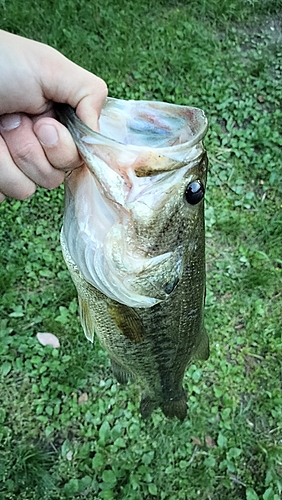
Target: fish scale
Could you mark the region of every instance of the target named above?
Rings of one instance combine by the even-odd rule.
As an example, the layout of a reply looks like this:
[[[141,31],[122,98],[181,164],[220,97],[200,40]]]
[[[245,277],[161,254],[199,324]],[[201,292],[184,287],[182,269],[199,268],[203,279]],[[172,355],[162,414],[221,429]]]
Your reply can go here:
[[[69,106],[58,105],[58,118],[68,127],[86,164],[72,172],[66,178],[66,199],[61,241],[64,257],[78,292],[81,321],[86,337],[92,341],[95,333],[111,359],[113,372],[119,382],[124,383],[129,379],[137,380],[143,389],[140,406],[141,415],[146,418],[159,406],[167,417],[185,418],[187,411],[187,397],[182,387],[185,371],[193,358],[206,359],[209,355],[209,344],[203,321],[205,284],[204,193],[206,184],[207,158],[202,142],[207,126],[205,115],[200,109],[148,101],[126,101],[108,98],[100,118],[102,134],[93,131],[80,121]],[[118,141],[113,137],[116,128]],[[128,145],[128,137],[135,141]]]

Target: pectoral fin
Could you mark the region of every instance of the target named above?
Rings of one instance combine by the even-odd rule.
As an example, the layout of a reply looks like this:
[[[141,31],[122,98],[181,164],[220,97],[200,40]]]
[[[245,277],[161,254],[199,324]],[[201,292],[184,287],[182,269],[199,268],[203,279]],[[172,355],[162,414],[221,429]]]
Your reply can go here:
[[[117,327],[118,327],[121,333],[131,341],[135,343],[139,343],[143,341],[144,335],[143,327],[141,319],[138,314],[135,310],[125,305],[121,304],[116,304],[112,303],[107,306],[110,314]]]

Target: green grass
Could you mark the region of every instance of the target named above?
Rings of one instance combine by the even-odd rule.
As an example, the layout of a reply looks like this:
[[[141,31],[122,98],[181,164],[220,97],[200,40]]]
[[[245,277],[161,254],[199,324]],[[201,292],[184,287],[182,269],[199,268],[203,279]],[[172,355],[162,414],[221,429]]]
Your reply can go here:
[[[160,412],[155,412],[151,420],[141,421],[138,409],[139,390],[134,384],[121,389],[112,377],[107,356],[96,343],[93,347],[84,337],[78,318],[76,294],[62,258],[59,241],[63,210],[63,188],[50,192],[39,189],[35,196],[24,202],[7,200],[0,205],[0,287],[2,294],[0,306],[0,395],[0,500],[108,499],[147,500],[280,500],[282,493],[282,425],[281,364],[282,219],[281,210],[282,52],[281,48],[282,6],[278,0],[190,1],[94,1],[78,0],[11,2],[0,1],[1,28],[51,44],[78,63],[103,77],[108,82],[110,95],[121,98],[153,99],[198,106],[206,110],[210,125],[206,143],[210,158],[209,181],[206,200],[207,252],[207,287],[206,324],[211,340],[211,355],[208,362],[193,364],[184,379],[189,396],[189,415],[184,423],[166,420]],[[59,350],[40,346],[35,336],[38,331],[56,333],[62,345]],[[80,404],[79,396],[88,394],[88,401]]]

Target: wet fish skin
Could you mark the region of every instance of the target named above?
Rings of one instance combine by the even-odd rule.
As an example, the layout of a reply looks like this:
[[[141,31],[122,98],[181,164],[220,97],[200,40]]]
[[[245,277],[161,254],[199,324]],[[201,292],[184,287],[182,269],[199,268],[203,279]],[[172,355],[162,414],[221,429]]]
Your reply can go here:
[[[182,386],[185,370],[193,358],[207,359],[209,355],[209,344],[203,321],[205,274],[204,209],[202,198],[194,205],[187,202],[185,195],[187,187],[196,182],[204,190],[206,182],[207,158],[200,137],[197,143],[191,146],[192,154],[179,160],[157,153],[156,170],[148,151],[139,151],[133,163],[136,169],[130,169],[132,184],[129,190],[126,185],[130,182],[127,170],[115,165],[120,192],[116,193],[114,184],[107,190],[107,182],[94,165],[98,158],[109,161],[110,151],[120,149],[117,158],[123,157],[123,146],[92,131],[79,121],[75,114],[68,108],[61,108],[59,114],[61,121],[67,125],[87,165],[76,170],[69,174],[66,181],[66,208],[64,225],[61,236],[63,254],[78,292],[81,320],[86,335],[91,341],[96,331],[101,344],[108,352],[116,378],[122,383],[131,378],[139,381],[143,389],[140,410],[143,417],[147,417],[159,406],[167,417],[177,417],[183,421],[187,412],[187,398]],[[118,273],[125,277],[133,257],[145,264],[130,275],[128,290],[133,290],[134,305],[127,305],[126,292],[121,302],[115,300],[118,286],[108,294],[93,286],[93,277],[86,274],[92,262],[87,244],[82,248],[80,243],[95,222],[95,213],[86,231],[75,221],[83,218],[80,212],[87,194],[83,188],[94,182],[117,217],[108,231],[116,224],[121,225],[122,238],[114,240]],[[122,270],[123,262],[119,254],[119,247],[125,241],[126,253],[130,258]],[[89,205],[85,201],[84,215],[89,216]],[[152,182],[153,195],[148,194],[148,185]],[[134,193],[134,182],[140,192]],[[90,147],[85,137],[94,142]],[[106,222],[112,216],[106,213]],[[129,148],[129,157],[133,153]]]

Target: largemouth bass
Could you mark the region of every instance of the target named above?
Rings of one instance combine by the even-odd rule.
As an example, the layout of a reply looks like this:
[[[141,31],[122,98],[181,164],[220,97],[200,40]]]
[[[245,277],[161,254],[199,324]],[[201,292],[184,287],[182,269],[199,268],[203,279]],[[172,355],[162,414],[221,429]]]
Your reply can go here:
[[[58,105],[58,117],[71,133],[85,164],[67,175],[65,183],[65,210],[61,241],[64,257],[78,292],[81,321],[86,337],[93,342],[94,332],[110,356],[113,372],[119,382],[124,383],[129,379],[137,379],[143,390],[140,408],[142,417],[147,417],[159,406],[167,417],[185,418],[187,410],[187,398],[182,386],[185,370],[193,358],[207,359],[209,355],[209,344],[203,321],[205,285],[204,195],[206,183],[207,159],[202,142],[207,126],[206,117],[201,109],[149,101],[126,101],[107,98],[100,119],[100,133],[94,132],[79,120],[73,109],[66,105]]]

